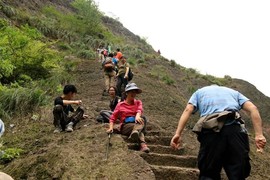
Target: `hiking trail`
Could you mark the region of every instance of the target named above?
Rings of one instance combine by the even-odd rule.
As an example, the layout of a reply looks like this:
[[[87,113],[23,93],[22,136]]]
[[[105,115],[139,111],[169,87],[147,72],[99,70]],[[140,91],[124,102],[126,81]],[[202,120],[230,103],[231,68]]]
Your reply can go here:
[[[188,155],[188,152],[183,148],[177,151],[173,150],[170,146],[170,142],[172,135],[166,132],[150,121],[147,126],[146,142],[151,151],[149,154],[145,153],[139,152],[136,144],[129,143],[126,137],[122,136],[127,146],[131,150],[135,150],[149,165],[155,176],[155,179],[179,179],[180,176],[181,179],[190,180],[198,179],[197,157],[192,155]],[[95,121],[96,116],[100,110],[104,109],[108,109],[108,97],[102,95],[104,87],[104,81],[100,63],[94,60],[82,60],[79,64],[77,72],[76,70],[77,78],[78,96],[83,100],[83,104],[86,104],[86,114],[88,112],[90,121]]]

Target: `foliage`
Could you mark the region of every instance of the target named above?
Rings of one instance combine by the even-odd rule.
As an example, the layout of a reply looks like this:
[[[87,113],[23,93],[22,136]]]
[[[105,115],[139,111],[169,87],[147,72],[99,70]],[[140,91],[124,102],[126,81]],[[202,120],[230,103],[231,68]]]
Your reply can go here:
[[[225,86],[230,80],[229,78],[218,78],[211,75],[202,75],[202,79],[204,79],[208,81],[212,84],[216,84],[221,86]]]
[[[57,46],[59,49],[60,50],[67,51],[71,51],[72,49],[72,47],[70,45],[63,42],[59,42],[57,45]]]
[[[87,34],[95,33],[101,22],[101,14],[98,10],[98,7],[93,0],[75,0],[75,1],[71,3],[78,11],[78,17],[76,18],[80,18],[82,23],[84,24],[85,32]]]
[[[170,76],[166,75],[165,74],[162,78],[162,79],[165,83],[169,85],[173,85],[175,82]]]
[[[95,58],[96,54],[92,51],[88,50],[81,50],[77,52],[78,57],[86,59],[91,59]]]
[[[76,34],[84,36],[87,34],[97,34],[99,31],[101,27],[100,25],[101,21],[101,15],[98,10],[97,5],[93,2],[95,1],[87,0],[76,0],[71,3],[73,7],[77,9],[77,13],[75,14],[76,13],[67,12],[63,13],[59,11],[54,7],[52,6],[47,6],[43,8],[43,13],[44,13],[48,16],[45,18],[43,18],[43,21],[47,22],[51,25],[49,27],[59,28],[59,30],[63,32],[62,36],[63,35],[67,32],[71,33],[72,35]],[[46,27],[46,23],[43,23],[45,26]]]
[[[59,55],[53,50],[49,49],[48,45],[41,41],[42,35],[36,30],[27,26],[23,26],[19,29],[8,25],[4,20],[1,20],[0,43],[1,50],[0,53],[0,58],[2,62],[0,64],[0,82],[5,84],[9,84],[13,82],[34,79],[32,80],[49,77],[51,69],[57,67],[60,59]]]
[[[128,63],[133,66],[137,65],[136,64],[136,60],[133,58],[128,58]]]
[[[170,85],[174,84],[175,82],[171,76],[170,77],[169,73],[167,69],[164,68],[166,67],[159,65],[157,65],[153,67],[150,73],[152,76],[158,78],[160,80],[161,80],[167,84]]]
[[[0,1],[0,9],[6,16],[10,18],[11,17],[16,15],[16,10],[13,8],[7,5],[6,5]]]
[[[22,149],[18,148],[8,148],[2,151],[1,152],[0,157],[0,161],[6,163],[11,161],[16,158],[18,158],[21,154],[21,153],[25,152]]]
[[[36,108],[39,106],[46,104],[47,100],[47,98],[44,91],[39,88],[35,88],[31,89],[21,87],[15,84],[14,83],[14,88],[1,88],[0,91],[0,103],[1,101],[0,108],[0,116],[15,115],[24,115],[29,112],[31,112]]]

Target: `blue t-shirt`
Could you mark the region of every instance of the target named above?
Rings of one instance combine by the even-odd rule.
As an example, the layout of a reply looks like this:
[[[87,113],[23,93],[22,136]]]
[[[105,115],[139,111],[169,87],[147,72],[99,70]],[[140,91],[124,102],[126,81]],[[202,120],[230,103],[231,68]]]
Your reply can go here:
[[[115,65],[117,65],[118,62],[116,58],[115,59],[113,56],[112,61],[114,64]]]
[[[244,103],[249,100],[249,99],[237,91],[223,86],[211,85],[212,86],[207,86],[197,90],[190,98],[188,103],[192,104],[195,107],[194,112],[199,111],[201,117],[215,113],[217,113],[230,110],[233,111],[239,111]]]

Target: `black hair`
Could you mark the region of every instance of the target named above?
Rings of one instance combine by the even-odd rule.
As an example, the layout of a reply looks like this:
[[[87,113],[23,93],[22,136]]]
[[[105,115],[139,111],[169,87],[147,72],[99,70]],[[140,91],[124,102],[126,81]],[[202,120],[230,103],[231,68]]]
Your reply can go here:
[[[120,48],[117,48],[117,51],[120,51]]]
[[[64,90],[63,88],[63,93],[66,94],[70,93],[68,92],[77,93],[77,88],[73,85],[65,85]]]
[[[114,86],[110,86],[108,90],[108,93],[110,89],[113,88],[115,92],[116,95],[117,93],[117,88]]]
[[[109,53],[108,57],[109,55],[109,57],[113,57],[113,53]]]

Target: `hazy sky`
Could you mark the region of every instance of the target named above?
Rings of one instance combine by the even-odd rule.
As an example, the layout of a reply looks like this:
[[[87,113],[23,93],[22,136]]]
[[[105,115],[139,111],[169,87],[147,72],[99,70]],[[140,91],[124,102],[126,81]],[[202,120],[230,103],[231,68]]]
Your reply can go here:
[[[270,0],[228,0],[224,1],[216,0],[168,0],[164,1],[144,0],[111,0],[95,0],[99,6],[99,9],[107,15],[119,20],[128,29],[141,37],[146,38],[148,43],[156,50],[160,49],[162,55],[168,59],[172,59],[182,66],[195,69],[201,73],[221,77],[225,75],[245,80],[256,86],[261,92],[270,97],[270,86],[268,78],[270,78],[270,69],[266,64],[270,58]]]

